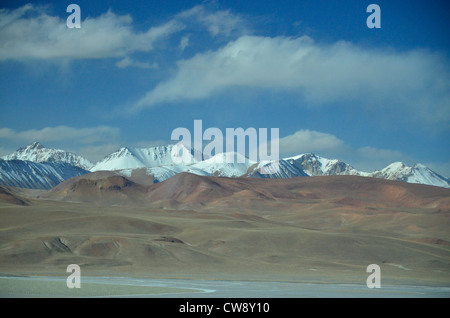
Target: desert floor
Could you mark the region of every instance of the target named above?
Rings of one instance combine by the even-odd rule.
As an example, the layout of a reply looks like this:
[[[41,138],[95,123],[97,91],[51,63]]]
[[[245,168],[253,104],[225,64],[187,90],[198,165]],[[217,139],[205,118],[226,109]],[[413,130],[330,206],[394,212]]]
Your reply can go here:
[[[327,199],[304,198],[295,202],[278,200],[266,201],[239,193],[207,205],[179,205],[157,202],[146,205],[97,204],[90,202],[72,202],[49,199],[27,198],[28,205],[23,205],[0,202],[0,276],[44,276],[65,278],[69,275],[66,271],[68,264],[79,264],[82,277],[123,277],[141,279],[160,279],[328,284],[351,284],[366,287],[366,280],[370,274],[366,270],[369,264],[380,265],[382,286],[409,286],[450,287],[450,254],[449,211],[432,204],[424,204],[404,206],[386,204],[377,207],[372,204],[355,205],[352,199],[349,205]],[[0,287],[6,289],[4,277]],[[165,288],[184,288],[178,286]]]

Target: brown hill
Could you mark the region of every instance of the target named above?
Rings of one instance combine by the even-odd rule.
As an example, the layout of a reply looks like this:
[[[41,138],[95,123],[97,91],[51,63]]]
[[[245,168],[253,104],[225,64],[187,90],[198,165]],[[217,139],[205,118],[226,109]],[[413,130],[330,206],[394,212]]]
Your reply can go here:
[[[27,205],[29,204],[26,200],[15,194],[6,188],[7,187],[0,186],[0,202],[8,203],[12,204],[21,205]]]
[[[322,203],[326,202],[341,205],[356,207],[410,207],[425,207],[450,210],[450,189],[424,185],[406,183],[395,181],[355,176],[338,176],[300,177],[288,179],[229,178],[223,177],[208,177],[195,175],[188,173],[181,173],[160,183],[148,187],[147,198],[152,202],[162,202],[205,206],[212,205],[247,206],[263,202],[267,204],[310,202]]]
[[[87,174],[88,178],[78,177],[67,180],[51,190],[47,194],[42,197],[49,199],[53,199],[66,201],[87,202],[96,202],[100,204],[124,204],[137,203],[141,201],[146,191],[146,187],[135,183],[122,176],[103,172],[99,174]]]
[[[180,204],[198,204],[202,205],[219,198],[227,197],[233,194],[233,190],[227,186],[226,179],[220,180],[216,177],[205,177],[196,175],[189,173],[180,173],[165,181],[149,186],[148,189],[147,199],[151,202],[172,202]]]
[[[171,178],[156,184],[147,185],[148,180],[144,180],[146,184],[140,184],[112,172],[97,172],[67,180],[48,192],[45,197],[50,199],[85,202],[96,202],[100,204],[119,203],[123,205],[143,204],[154,207],[205,207],[212,206],[269,209],[286,204],[291,205],[308,203],[336,205],[353,209],[402,208],[427,208],[445,211],[450,210],[450,189],[381,179],[355,176],[338,176],[300,177],[287,179],[231,178],[201,176],[185,172],[178,174]]]

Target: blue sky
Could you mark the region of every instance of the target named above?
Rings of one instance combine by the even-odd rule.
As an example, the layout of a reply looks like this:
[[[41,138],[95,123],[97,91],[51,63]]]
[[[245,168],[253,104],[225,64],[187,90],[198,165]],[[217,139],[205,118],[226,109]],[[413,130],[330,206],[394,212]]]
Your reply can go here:
[[[171,131],[180,126],[193,130],[194,119],[203,119],[203,128],[279,128],[281,156],[312,152],[325,157],[342,159],[360,170],[373,171],[396,161],[426,164],[439,173],[450,177],[450,81],[448,4],[444,1],[237,1],[67,1],[39,2],[13,1],[0,4],[0,156],[37,140],[46,146],[77,152],[94,162],[122,146],[147,147],[170,142]],[[72,2],[81,7],[81,29],[70,29],[66,27],[67,7]],[[373,2],[381,7],[381,29],[368,29],[366,7]]]

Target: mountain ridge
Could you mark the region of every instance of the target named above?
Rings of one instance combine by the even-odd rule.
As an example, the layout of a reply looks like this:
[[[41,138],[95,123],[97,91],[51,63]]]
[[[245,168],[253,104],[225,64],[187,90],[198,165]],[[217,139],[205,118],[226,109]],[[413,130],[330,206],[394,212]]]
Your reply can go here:
[[[63,181],[71,178],[89,173],[88,171],[76,166],[60,162],[54,162],[40,163],[22,160],[6,160],[0,159],[0,185],[23,188],[38,189],[51,189]]]
[[[106,156],[95,164],[77,154],[58,149],[45,148],[38,142],[34,142],[28,146],[20,148],[13,153],[2,157],[3,162],[0,166],[0,184],[23,187],[43,187],[48,189],[69,178],[79,176],[90,172],[107,171],[117,171],[121,176],[130,177],[137,169],[149,176],[153,176],[153,183],[161,182],[178,174],[184,172],[205,176],[249,177],[275,179],[282,178],[341,175],[349,175],[378,178],[450,188],[449,179],[440,175],[422,164],[416,164],[409,166],[400,162],[395,162],[380,170],[369,172],[360,171],[340,159],[328,159],[312,153],[307,153],[281,159],[276,161],[254,162],[243,156],[235,153],[226,153],[218,154],[210,158],[203,158],[199,161],[194,149],[179,144],[173,145],[157,146],[146,148],[123,147]],[[20,167],[33,166],[32,163],[44,165],[26,169],[22,173],[23,183],[20,182]],[[52,182],[42,182],[45,177],[46,172],[57,176],[51,176]],[[26,171],[39,171],[36,176],[32,177],[26,175]],[[230,157],[234,159],[240,158],[243,162],[232,161]],[[37,180],[30,182],[26,180],[31,178]],[[15,178],[11,178],[10,174],[14,174]],[[9,174],[6,166],[11,170]]]
[[[38,142],[36,141],[26,147],[22,147],[12,153],[2,157],[3,160],[16,160],[29,161],[37,163],[57,162],[70,164],[71,165],[76,166],[85,170],[90,170],[94,165],[87,159],[74,153],[65,151],[60,149],[47,148]]]

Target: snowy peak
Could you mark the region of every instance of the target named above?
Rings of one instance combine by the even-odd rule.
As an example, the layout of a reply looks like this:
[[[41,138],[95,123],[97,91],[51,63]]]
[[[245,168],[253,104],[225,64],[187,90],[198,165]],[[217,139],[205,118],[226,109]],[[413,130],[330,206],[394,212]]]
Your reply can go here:
[[[126,169],[149,168],[163,166],[182,165],[186,163],[193,163],[197,161],[194,150],[179,144],[175,145],[159,146],[147,148],[141,148],[123,147],[111,154],[107,156],[93,167],[90,171],[109,170],[109,171]]]
[[[412,183],[417,183],[450,188],[449,179],[441,176],[422,164],[417,164],[409,166],[401,162],[395,162],[381,170],[370,173],[359,171],[341,160],[324,158],[312,153],[308,153],[273,161],[253,162],[246,157],[233,152],[217,154],[209,158],[204,158],[201,153],[180,143],[173,145],[169,145],[146,148],[123,147],[112,153],[94,165],[84,158],[72,153],[57,149],[46,148],[37,141],[26,147],[20,148],[15,152],[3,157],[4,161],[0,167],[0,183],[20,185],[21,180],[26,187],[39,185],[47,187],[73,175],[103,170],[108,171],[116,171],[127,176],[131,175],[135,169],[144,168],[147,175],[152,175],[156,183],[165,180],[179,173],[186,172],[208,176],[275,178],[285,178],[336,175],[351,175],[373,177]],[[53,175],[52,182],[41,182],[47,173]],[[23,162],[43,163],[48,166],[33,166]],[[27,177],[34,174],[38,181],[27,181]],[[72,170],[76,166],[84,171]]]
[[[394,162],[380,171],[373,172],[370,176],[380,178],[391,180],[396,180],[410,183],[414,183],[432,185],[443,187],[450,188],[450,183],[448,179],[436,173],[424,165],[422,164],[414,164],[413,166],[409,166],[401,162]]]
[[[35,162],[40,162],[37,160],[44,160],[44,157],[48,156],[48,152],[44,151],[45,147],[38,142],[34,142],[26,147],[22,147],[17,150],[13,153],[7,155],[3,157],[3,159],[8,160],[25,160]]]
[[[119,149],[119,150],[112,154],[110,155],[114,155],[114,154],[118,157],[123,157],[127,156],[134,155],[132,150],[130,148],[126,147],[123,147]]]
[[[275,161],[251,162],[248,158],[235,153],[222,153],[205,160],[196,161],[193,149],[178,144],[148,148],[137,148],[123,147],[95,165],[90,171],[107,170],[121,170],[128,175],[132,169],[147,168],[147,173],[153,175],[156,181],[162,181],[182,172],[189,172],[200,175],[234,177],[285,178],[304,176],[351,175],[382,178],[412,183],[417,183],[445,187],[450,187],[449,181],[420,163],[410,167],[400,162],[396,162],[379,171],[370,173],[357,170],[341,160],[324,158],[312,153],[303,154]],[[174,162],[174,158],[178,159],[179,162]]]
[[[206,159],[200,163],[211,164],[231,164],[236,165],[245,164],[247,167],[252,165],[256,163],[245,156],[239,153],[235,152],[227,152],[223,153],[220,153],[215,155],[210,158]]]
[[[261,162],[252,172],[248,173],[249,176],[268,178],[286,178],[298,176],[315,176],[338,175],[352,175],[381,178],[411,183],[416,183],[443,187],[450,188],[450,183],[448,179],[438,174],[422,164],[417,164],[409,166],[401,162],[394,162],[380,171],[376,171],[371,173],[356,170],[350,165],[338,159],[327,159],[311,153],[307,153],[283,159],[279,161],[279,165],[280,171],[272,175],[260,173],[258,169],[262,167],[267,167],[274,164],[273,162],[266,163],[262,166]]]
[[[376,171],[372,173],[373,176],[387,179],[392,180],[406,181],[408,177],[411,173],[413,168],[408,166],[402,162],[395,162],[380,170],[382,171]]]
[[[44,148],[44,146],[38,142],[33,142],[33,143],[29,145],[30,146],[23,148],[26,150],[32,151],[33,150],[39,150]]]
[[[347,164],[340,160],[334,159],[327,159],[316,155],[312,153],[309,153],[283,159],[294,166],[303,170],[307,175],[311,176],[334,175],[363,175],[365,174],[356,170],[351,166]]]
[[[139,161],[130,149],[126,147],[123,147],[115,152],[107,156],[101,161],[95,164],[91,169],[91,171],[108,170],[117,170],[124,169],[145,167],[145,165]]]
[[[44,163],[48,162],[53,163],[64,163],[87,170],[89,170],[93,165],[90,161],[84,158],[73,153],[58,149],[45,148],[43,145],[38,142],[34,142],[26,147],[20,148],[16,151],[1,158],[7,160],[18,160],[29,161],[37,163]]]
[[[203,171],[213,176],[239,177],[247,173],[248,169],[256,163],[241,154],[234,152],[228,152],[224,153],[217,154],[206,160],[192,164],[190,167],[196,169]]]
[[[301,176],[310,176],[306,173],[305,173],[301,167],[296,165],[292,159],[291,161],[284,159],[280,160],[274,161],[263,161],[251,167],[248,172],[247,176],[263,178],[272,179],[285,178],[289,178]]]
[[[288,178],[300,176],[314,176],[337,175],[359,175],[363,176],[367,175],[366,173],[357,171],[351,166],[340,160],[334,159],[330,160],[316,155],[312,153],[308,153],[282,159],[276,162],[270,162],[260,163],[256,166],[247,175],[252,176],[266,178]]]

